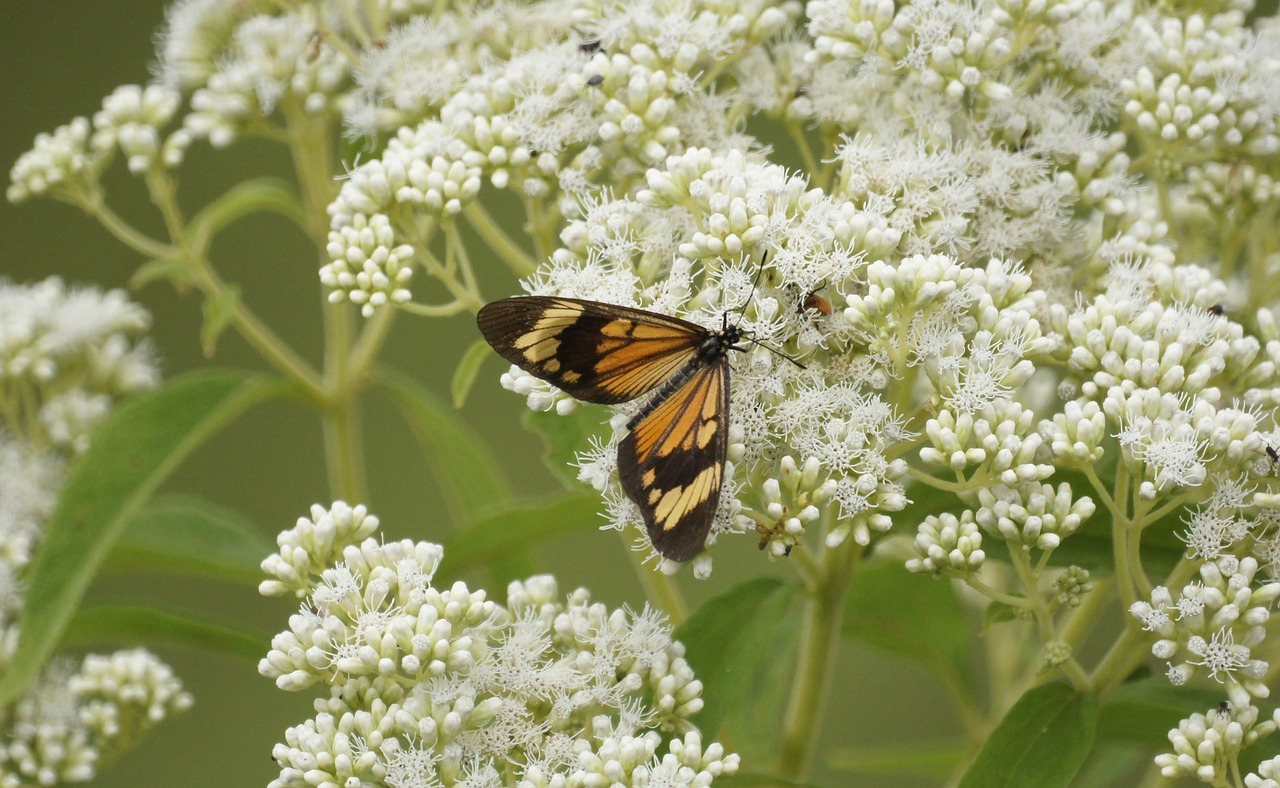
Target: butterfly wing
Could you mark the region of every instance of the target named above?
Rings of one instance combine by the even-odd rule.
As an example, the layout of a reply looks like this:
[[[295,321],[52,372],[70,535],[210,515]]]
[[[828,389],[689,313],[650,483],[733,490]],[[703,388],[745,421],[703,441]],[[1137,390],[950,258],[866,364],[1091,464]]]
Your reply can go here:
[[[628,401],[660,386],[697,357],[698,346],[710,333],[703,327],[676,318],[638,309],[585,300],[557,297],[530,296],[509,298],[486,304],[477,315],[478,326],[488,343],[508,361],[585,402],[612,404]]]
[[[729,391],[729,364],[723,356],[696,370],[664,397],[662,391],[652,405],[635,418],[618,448],[618,467],[624,491],[641,509],[652,544],[661,555],[676,561],[688,561],[700,552],[714,520],[722,485],[727,446]]]

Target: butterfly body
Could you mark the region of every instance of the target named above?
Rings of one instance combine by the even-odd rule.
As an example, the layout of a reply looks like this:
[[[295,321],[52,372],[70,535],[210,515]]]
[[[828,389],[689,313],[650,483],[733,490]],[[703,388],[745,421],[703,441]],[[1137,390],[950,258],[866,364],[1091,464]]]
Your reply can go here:
[[[586,402],[616,404],[652,394],[628,424],[628,433],[618,445],[618,474],[626,495],[639,506],[653,545],[660,554],[675,561],[688,561],[700,552],[713,523],[719,500],[727,447],[729,392],[728,354],[744,336],[737,327],[725,322],[718,331],[660,313],[581,299],[533,296],[504,299],[482,307],[476,320],[488,343],[513,364]]]

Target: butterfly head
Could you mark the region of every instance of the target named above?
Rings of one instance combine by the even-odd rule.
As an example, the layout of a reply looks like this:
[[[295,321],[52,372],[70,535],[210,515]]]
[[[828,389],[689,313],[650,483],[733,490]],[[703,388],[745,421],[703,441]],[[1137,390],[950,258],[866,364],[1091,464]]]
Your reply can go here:
[[[738,346],[738,342],[744,339],[749,339],[739,326],[728,324],[727,319],[719,331],[710,332],[699,346],[699,354],[705,362],[712,362],[726,355],[731,349],[744,352],[745,348]]]

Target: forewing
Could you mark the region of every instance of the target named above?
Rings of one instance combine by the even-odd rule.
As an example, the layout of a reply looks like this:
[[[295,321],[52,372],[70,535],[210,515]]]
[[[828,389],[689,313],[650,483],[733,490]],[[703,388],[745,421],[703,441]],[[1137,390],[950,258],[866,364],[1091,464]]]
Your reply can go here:
[[[699,345],[709,332],[698,325],[653,312],[592,301],[555,297],[532,296],[507,298],[485,305],[476,316],[479,328],[490,345],[508,361],[581,400],[595,403],[614,404],[631,400],[660,386],[696,357]]]
[[[721,490],[727,446],[729,371],[727,358],[723,357],[696,372],[632,424],[630,432],[619,444],[618,459],[620,478],[625,492],[639,506],[654,548],[665,557],[677,561],[688,561],[700,552],[714,520]]]

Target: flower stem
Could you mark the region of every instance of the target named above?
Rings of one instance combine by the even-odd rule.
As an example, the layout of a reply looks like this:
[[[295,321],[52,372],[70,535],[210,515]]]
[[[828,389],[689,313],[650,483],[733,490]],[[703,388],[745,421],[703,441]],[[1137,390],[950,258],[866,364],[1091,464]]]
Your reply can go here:
[[[472,202],[462,210],[473,229],[486,243],[492,251],[498,255],[517,276],[522,277],[528,276],[536,270],[537,263],[527,252],[508,236],[502,228],[478,202]]]
[[[151,198],[164,217],[173,241],[171,246],[151,250],[145,245],[136,245],[145,238],[129,233],[129,227],[103,203],[85,208],[125,243],[144,253],[158,252],[157,256],[176,255],[189,266],[194,283],[210,302],[226,297],[230,289],[210,263],[205,249],[195,247],[179,214],[172,181],[161,172],[148,177],[146,181]],[[282,373],[298,385],[309,399],[319,402],[324,398],[323,387],[318,373],[250,310],[241,300],[233,308],[231,324],[249,343]]]
[[[325,331],[325,390],[327,395],[321,414],[327,472],[330,489],[335,496],[351,501],[367,501],[367,489],[364,470],[360,410],[362,381],[353,372],[351,348],[355,340],[354,311],[346,306],[322,309]],[[327,206],[336,195],[333,118],[310,116],[299,107],[284,107],[289,133],[288,142],[298,180],[304,211],[308,219],[308,233],[319,250],[325,248],[328,230]],[[371,359],[361,360],[361,366],[366,366]]]
[[[644,553],[633,549],[626,532],[619,532],[631,561],[635,572],[648,600],[654,607],[663,612],[674,626],[682,622],[688,616],[688,609],[680,589],[673,577],[644,565]]]
[[[784,723],[783,736],[778,769],[780,776],[790,779],[800,778],[807,772],[816,743],[816,733],[823,716],[834,659],[837,652],[843,611],[854,569],[863,552],[862,546],[850,541],[838,547],[824,549],[821,564],[822,571],[816,584],[806,589],[805,613],[798,658]]]

